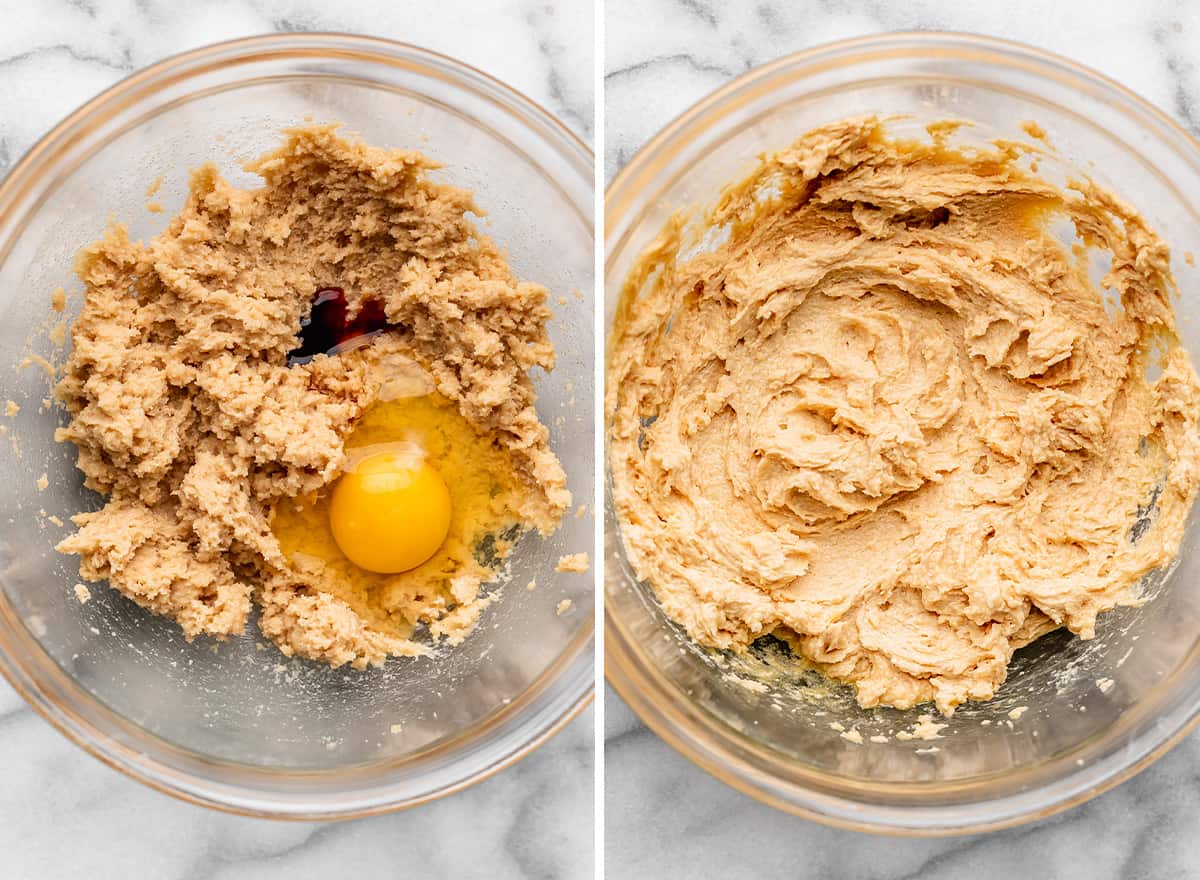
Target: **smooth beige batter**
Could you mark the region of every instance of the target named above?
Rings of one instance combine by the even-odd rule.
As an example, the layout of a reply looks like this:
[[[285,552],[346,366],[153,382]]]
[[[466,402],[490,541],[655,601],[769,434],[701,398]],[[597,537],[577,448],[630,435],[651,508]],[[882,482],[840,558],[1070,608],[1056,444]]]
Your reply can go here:
[[[286,653],[356,667],[424,650],[401,630],[374,627],[374,619],[403,618],[453,640],[466,635],[478,616],[483,568],[451,566],[424,584],[406,574],[402,588],[347,602],[307,567],[284,557],[270,523],[278,503],[322,490],[339,475],[346,439],[360,416],[395,378],[418,363],[435,389],[508,458],[524,491],[514,494],[514,518],[545,533],[553,531],[570,503],[564,474],[536,412],[529,368],[553,368],[545,288],[514,279],[502,255],[466,216],[481,213],[467,191],[431,181],[426,172],[437,165],[414,151],[387,151],[346,141],[327,125],[289,131],[284,146],[247,167],[264,179],[261,189],[237,190],[208,165],[193,172],[188,203],[162,234],[143,245],[116,225],[80,255],[77,271],[86,286],[84,307],[71,328],[73,347],[57,392],[74,418],[58,437],[75,443],[88,487],[109,496],[102,510],[74,517],[80,530],[60,543],[61,551],[79,554],[84,579],[105,580],[135,602],[178,621],[186,636],[241,634],[253,601],[261,605],[261,630]],[[353,310],[364,297],[379,298],[397,329],[358,349],[291,367],[285,364],[316,289],[343,287]]]
[[[1091,638],[1098,613],[1137,601],[1140,576],[1172,561],[1200,480],[1200,382],[1176,339],[1168,249],[1132,207],[1086,181],[1064,192],[1019,167],[1024,147],[960,150],[949,146],[955,125],[931,126],[934,143],[890,141],[876,119],[858,119],[819,128],[761,164],[752,177],[727,189],[703,226],[728,232],[689,257],[684,217],[671,221],[631,273],[622,299],[609,354],[607,401],[615,498],[628,555],[638,575],[652,584],[666,610],[701,644],[740,651],[765,633],[779,636],[829,676],[855,685],[861,705],[906,708],[932,700],[946,714],[962,702],[993,697],[1014,651],[1060,625]],[[1087,278],[1088,251],[1112,256],[1101,292]],[[1073,254],[1050,233],[1055,221],[1086,243]]]

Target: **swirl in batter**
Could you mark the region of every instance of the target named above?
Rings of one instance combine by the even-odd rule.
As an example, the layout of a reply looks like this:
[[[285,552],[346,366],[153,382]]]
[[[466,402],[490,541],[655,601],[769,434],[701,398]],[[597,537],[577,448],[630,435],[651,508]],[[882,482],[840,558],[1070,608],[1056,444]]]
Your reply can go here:
[[[907,708],[931,700],[946,714],[965,701],[992,698],[1016,649],[1060,626],[1089,639],[1101,612],[1140,601],[1137,582],[1176,554],[1200,478],[1200,383],[1176,336],[1169,250],[1133,208],[1087,180],[1059,189],[1021,166],[1028,148],[1010,143],[982,149],[951,147],[954,125],[931,126],[933,142],[890,140],[877,119],[855,119],[817,129],[762,163],[751,177],[728,188],[703,225],[713,231],[705,248],[688,242],[682,217],[669,223],[629,276],[612,335],[607,395],[614,493],[625,547],[637,575],[653,585],[666,611],[700,644],[737,651],[772,633],[832,678],[854,684],[861,705]],[[1087,262],[1101,253],[1112,261],[1099,287],[1090,282]],[[1073,230],[1085,246],[1069,249],[1051,230]]]

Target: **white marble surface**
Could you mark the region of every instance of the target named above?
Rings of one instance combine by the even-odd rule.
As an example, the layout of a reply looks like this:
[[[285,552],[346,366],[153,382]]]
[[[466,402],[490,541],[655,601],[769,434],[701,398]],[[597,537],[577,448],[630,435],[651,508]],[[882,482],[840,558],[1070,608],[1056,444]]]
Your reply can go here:
[[[959,0],[861,0],[757,0],[751,3],[714,0],[609,0],[605,5],[605,170],[608,177],[669,120],[724,83],[758,65],[792,52],[835,40],[888,31],[930,29],[968,31],[1013,39],[1061,53],[1099,70],[1129,86],[1200,133],[1200,116],[1195,103],[1200,94],[1200,5],[1169,0],[1052,0],[1014,0],[1010,2],[963,2]]]
[[[11,880],[259,878],[382,877],[579,878],[592,876],[593,711],[589,709],[531,757],[480,785],[434,804],[390,816],[336,824],[279,823],[228,816],[178,802],[134,783],[75,748],[29,710],[7,686],[0,683],[0,877]],[[0,0],[0,174],[41,134],[81,102],[136,69],[174,53],[218,40],[278,30],[335,30],[367,33],[422,45],[461,58],[524,91],[590,140],[592,133],[593,7],[590,0],[489,2],[466,0],[418,0],[341,3],[286,0],[33,0]]]
[[[1059,880],[1136,880],[1200,877],[1200,844],[1196,835],[1200,814],[1200,735],[1195,735],[1139,777],[1083,806],[1040,824],[1005,832],[964,838],[907,840],[837,831],[774,811],[719,783],[681,757],[645,728],[610,689],[606,701],[606,876],[618,880],[654,876],[667,865],[674,876],[738,878],[782,877],[845,880],[1052,878]],[[1090,0],[994,3],[929,0],[894,2],[840,2],[836,0],[764,0],[742,3],[695,0],[608,0],[605,16],[605,172],[609,178],[664,123],[731,78],[778,56],[835,39],[900,29],[942,29],[979,32],[1019,40],[1059,52],[1102,71],[1129,86],[1199,133],[1200,62],[1200,4]]]
[[[1088,803],[1045,821],[1007,831],[962,837],[914,839],[841,831],[780,812],[737,792],[694,766],[647,729],[608,687],[605,704],[605,876],[611,880],[633,880],[661,876],[758,880],[787,877],[791,880],[1137,880],[1187,880],[1200,876],[1200,842],[1196,834],[1200,813],[1200,734],[1195,734],[1136,778]]]

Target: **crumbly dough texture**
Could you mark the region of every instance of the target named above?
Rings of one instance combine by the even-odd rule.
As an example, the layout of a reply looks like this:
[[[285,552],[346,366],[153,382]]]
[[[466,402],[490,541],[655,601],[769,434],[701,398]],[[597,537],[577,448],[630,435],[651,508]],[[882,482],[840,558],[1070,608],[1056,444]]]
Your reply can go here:
[[[189,639],[202,633],[220,638],[243,632],[252,601],[261,606],[261,630],[287,654],[356,667],[424,649],[401,635],[372,628],[353,606],[329,593],[285,558],[271,528],[272,511],[282,500],[320,491],[339,475],[345,438],[379,391],[393,359],[419,362],[439,393],[510,456],[517,477],[529,487],[518,515],[525,523],[550,533],[570,504],[565,477],[534,407],[535,396],[527,370],[553,367],[545,288],[515,279],[497,247],[477,230],[466,214],[480,214],[469,192],[428,179],[436,164],[416,152],[380,149],[342,139],[331,125],[287,131],[284,146],[246,166],[265,181],[257,190],[236,189],[211,164],[193,171],[187,204],[162,234],[143,245],[117,224],[81,253],[76,270],[86,287],[83,309],[70,330],[73,346],[57,391],[73,419],[57,436],[75,444],[88,487],[109,497],[101,510],[74,517],[79,528],[58,549],[80,555],[83,578],[108,583],[149,610],[176,619]],[[290,367],[286,364],[316,289],[343,287],[353,311],[366,296],[380,299],[397,330],[365,347]],[[409,620],[440,624],[442,634],[461,636],[474,622],[480,575],[464,575],[449,602],[432,603],[427,594]],[[440,608],[445,619],[430,620],[430,607]]]
[[[1058,626],[1091,638],[1099,613],[1139,601],[1138,579],[1173,560],[1200,480],[1200,383],[1175,333],[1168,249],[1133,207],[1086,180],[1061,190],[1020,167],[1025,145],[954,148],[952,123],[929,127],[934,140],[891,140],[878,120],[867,117],[815,129],[727,190],[701,226],[716,233],[698,246],[682,215],[669,223],[628,277],[610,347],[607,393],[615,499],[625,546],[636,573],[653,585],[666,611],[703,645],[740,651],[764,634],[774,634],[831,677],[854,684],[861,705],[906,708],[932,700],[946,714],[963,702],[993,697],[1014,651]],[[1088,251],[1112,257],[1100,291],[1088,280]],[[1085,246],[1071,251],[1049,228],[1065,217]]]

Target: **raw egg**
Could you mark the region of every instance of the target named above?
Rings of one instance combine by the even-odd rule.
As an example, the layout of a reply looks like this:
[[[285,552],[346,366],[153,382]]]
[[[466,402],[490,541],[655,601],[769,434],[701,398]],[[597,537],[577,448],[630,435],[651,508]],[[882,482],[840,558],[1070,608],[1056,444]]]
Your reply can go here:
[[[437,622],[463,602],[462,584],[491,579],[517,536],[512,529],[523,521],[520,511],[531,504],[525,484],[517,478],[510,456],[488,435],[469,422],[452,403],[434,393],[379,399],[362,414],[346,441],[342,475],[325,490],[280,501],[273,512],[272,529],[299,582],[344,601],[376,630],[409,638],[415,624]],[[399,471],[407,477],[385,477]],[[378,481],[371,474],[385,473]]]
[[[413,569],[430,559],[444,542],[450,527],[452,510],[450,495],[445,480],[413,444],[394,444],[397,448],[367,454],[349,467],[334,487],[329,505],[329,523],[334,539],[344,555],[356,565],[371,572],[393,574]]]

